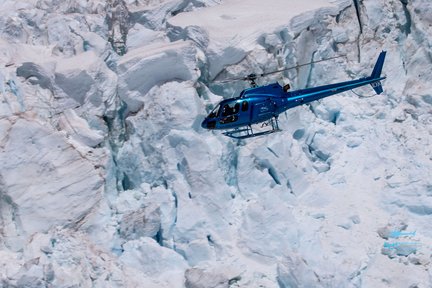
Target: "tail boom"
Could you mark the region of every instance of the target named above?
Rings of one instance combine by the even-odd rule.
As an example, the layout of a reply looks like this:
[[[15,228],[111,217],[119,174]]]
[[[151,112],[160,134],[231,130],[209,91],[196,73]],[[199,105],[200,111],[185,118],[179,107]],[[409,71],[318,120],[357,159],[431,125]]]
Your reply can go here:
[[[381,77],[381,74],[385,58],[386,52],[382,51],[379,56],[372,73],[369,77],[348,81],[332,84],[288,92],[285,94],[288,100],[286,104],[281,110],[287,109],[306,103],[330,96],[335,94],[354,89],[355,88],[370,84],[374,90],[377,94],[381,94],[383,91],[381,81],[387,77]]]
[[[369,77],[356,80],[349,81],[333,84],[306,89],[294,91],[288,94],[288,103],[291,103],[291,107],[299,105],[313,101],[330,96],[336,94],[350,90],[369,84],[376,87],[374,89],[382,89],[380,81],[381,80],[385,79],[385,77],[382,77],[374,79]]]

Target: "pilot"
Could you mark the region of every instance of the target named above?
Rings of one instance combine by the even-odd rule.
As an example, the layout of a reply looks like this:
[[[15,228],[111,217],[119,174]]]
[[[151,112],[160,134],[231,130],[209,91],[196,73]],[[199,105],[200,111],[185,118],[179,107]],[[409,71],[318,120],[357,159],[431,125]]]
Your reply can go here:
[[[223,109],[222,110],[222,116],[225,116],[229,114],[229,106],[228,105],[224,105]]]

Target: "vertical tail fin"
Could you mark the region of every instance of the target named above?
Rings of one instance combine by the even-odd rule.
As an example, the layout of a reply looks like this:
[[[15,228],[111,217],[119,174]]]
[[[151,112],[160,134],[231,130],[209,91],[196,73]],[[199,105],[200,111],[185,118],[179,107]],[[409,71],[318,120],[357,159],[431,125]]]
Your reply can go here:
[[[379,78],[381,74],[382,69],[384,62],[386,54],[386,51],[382,51],[379,56],[376,63],[372,73],[371,76],[372,79]]]
[[[371,84],[372,88],[374,89],[377,94],[381,94],[383,91],[383,89],[380,80],[385,79],[385,77],[380,77],[381,75],[382,70],[386,54],[386,51],[382,51],[379,56],[376,63],[372,73],[370,77],[371,79],[375,79],[378,80],[372,83]]]

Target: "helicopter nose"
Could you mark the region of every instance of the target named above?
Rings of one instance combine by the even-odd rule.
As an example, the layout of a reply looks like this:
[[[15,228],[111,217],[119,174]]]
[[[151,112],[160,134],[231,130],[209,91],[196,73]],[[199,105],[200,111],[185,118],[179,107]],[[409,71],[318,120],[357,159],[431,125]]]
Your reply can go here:
[[[203,120],[201,124],[201,127],[207,129],[207,118]]]
[[[212,120],[210,120],[207,118],[205,119],[204,119],[201,125],[202,128],[207,129],[215,129],[216,127],[216,121]]]

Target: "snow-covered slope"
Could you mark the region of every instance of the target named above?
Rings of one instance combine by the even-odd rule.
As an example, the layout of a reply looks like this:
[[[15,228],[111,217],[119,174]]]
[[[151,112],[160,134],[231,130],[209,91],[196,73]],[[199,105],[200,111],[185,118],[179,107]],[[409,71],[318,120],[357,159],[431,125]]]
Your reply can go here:
[[[130,0],[90,1],[6,0],[0,4],[0,267],[0,287],[431,287],[431,266],[432,168],[432,6],[430,1],[358,1],[363,30],[361,35],[354,1],[242,0]],[[263,84],[276,80],[290,83],[296,89],[369,75],[379,51],[386,50],[384,94],[368,98],[346,93],[287,111],[279,120],[283,132],[245,141],[235,141],[199,127],[202,119],[220,99],[237,95],[248,84],[239,82],[221,85],[213,80],[269,71],[346,53],[345,57],[258,80]],[[367,87],[354,91],[361,96],[372,96],[373,90]]]

